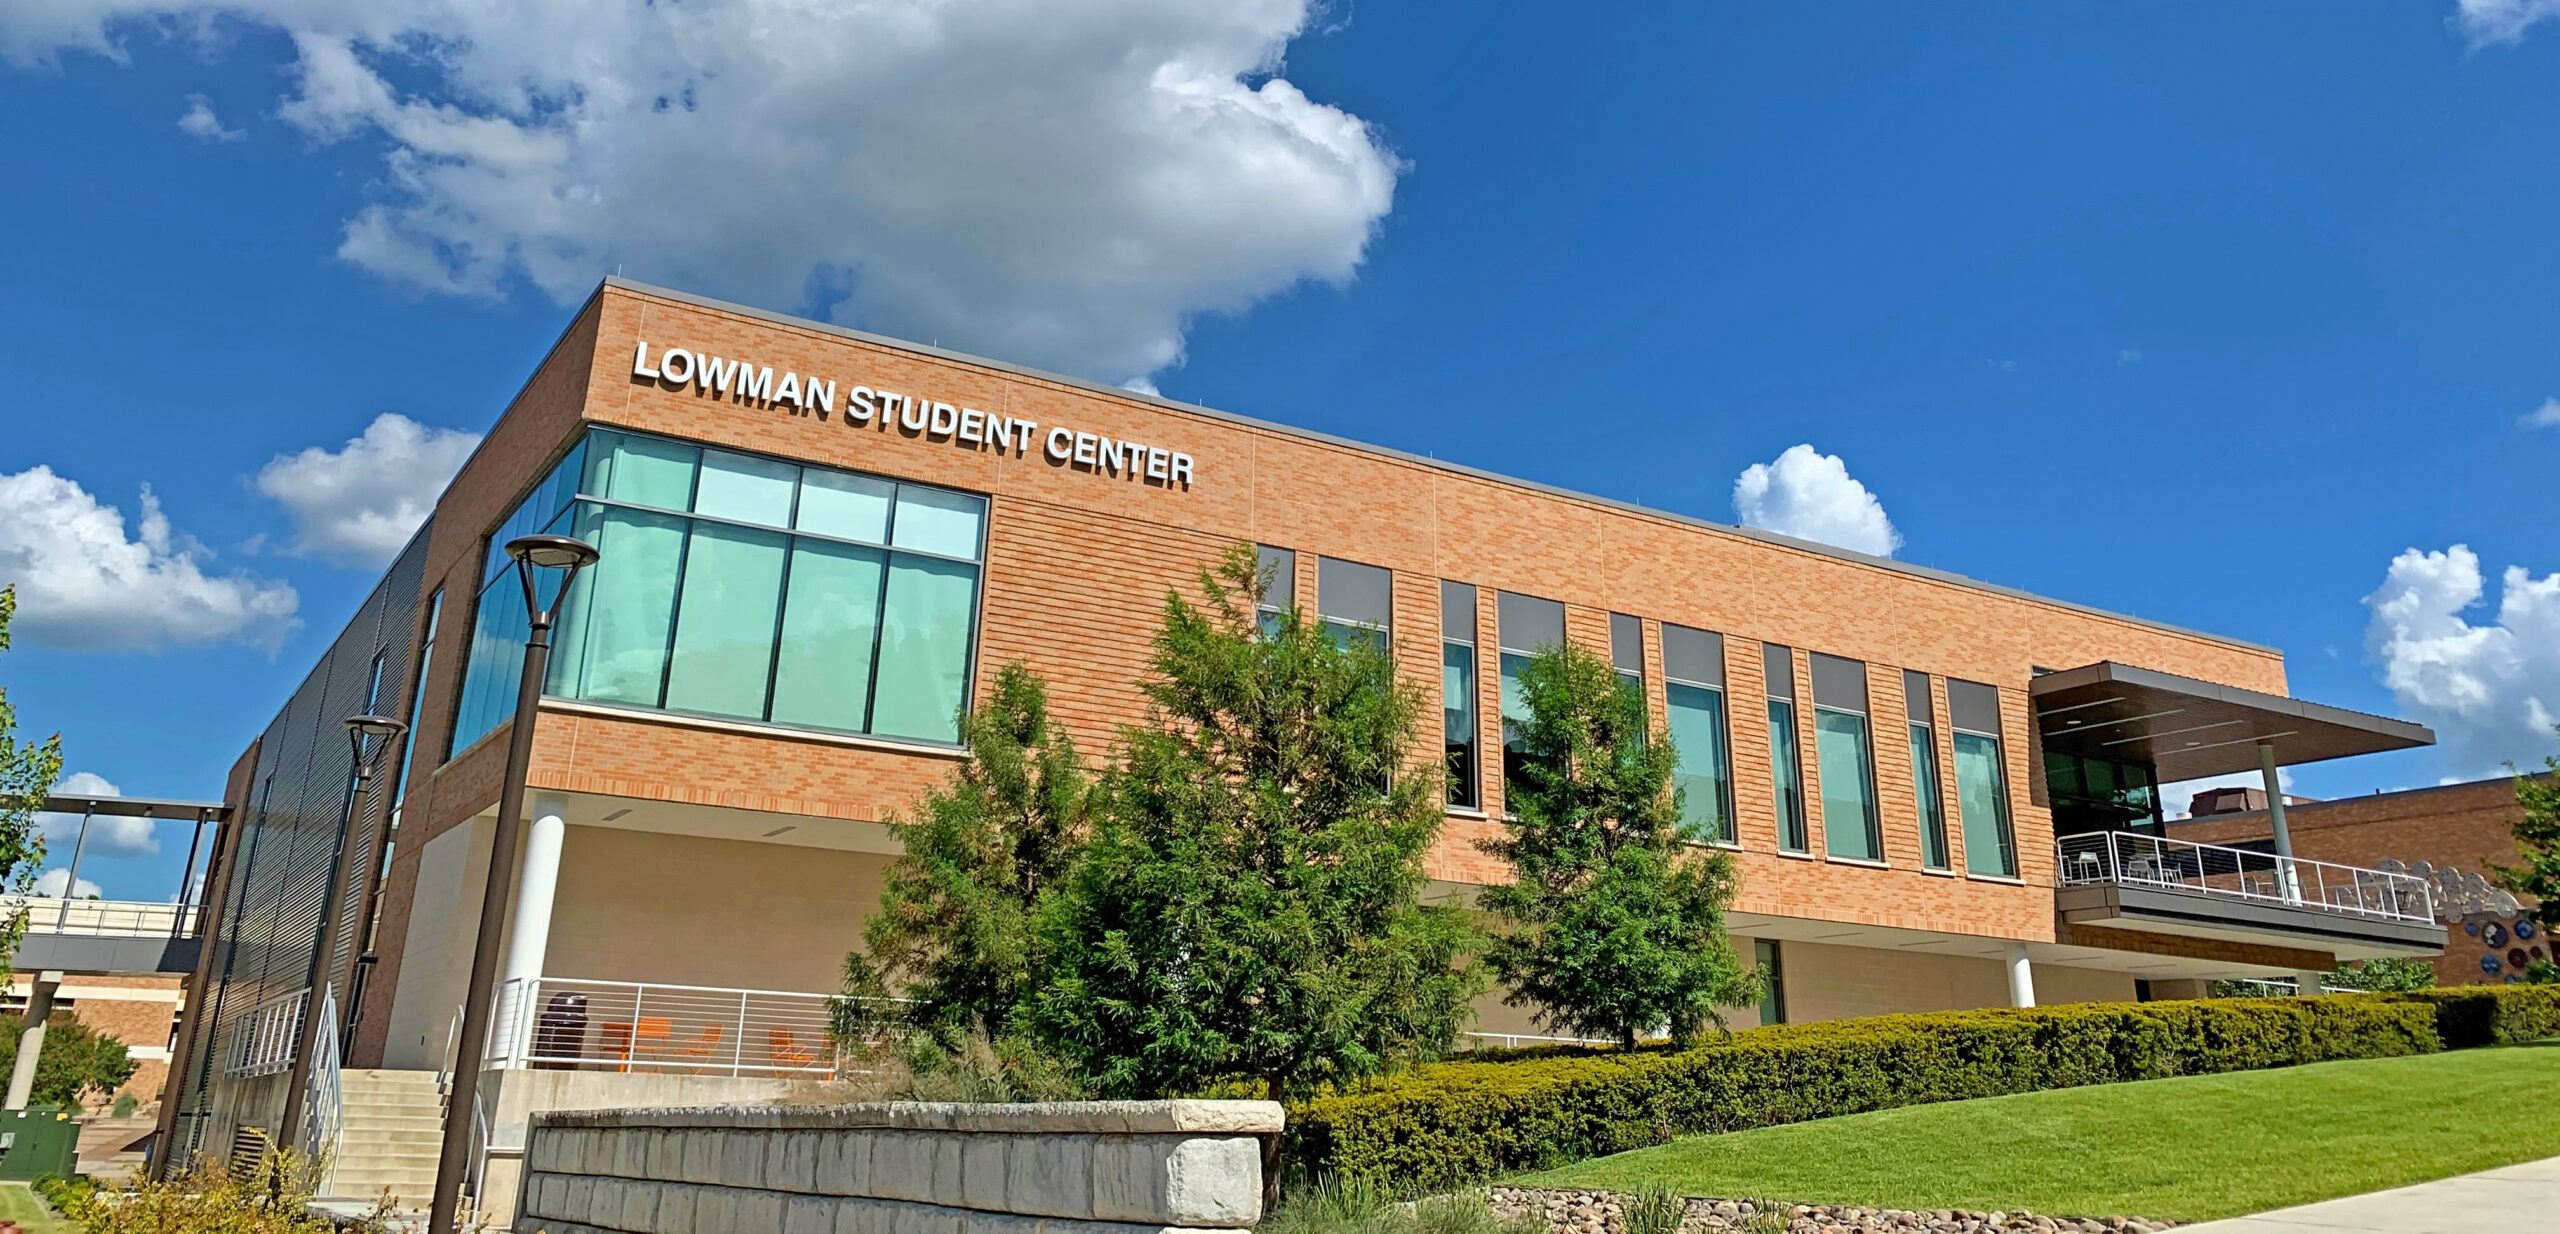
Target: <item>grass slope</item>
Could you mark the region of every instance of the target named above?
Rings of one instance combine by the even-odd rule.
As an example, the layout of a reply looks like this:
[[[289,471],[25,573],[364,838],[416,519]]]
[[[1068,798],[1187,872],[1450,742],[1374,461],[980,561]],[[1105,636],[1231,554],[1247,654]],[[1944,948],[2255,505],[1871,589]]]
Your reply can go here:
[[[15,1220],[26,1234],[55,1234],[74,1228],[47,1208],[26,1183],[0,1183],[0,1220]]]
[[[2130,1215],[2196,1221],[2239,1215],[2560,1155],[2560,1042],[2088,1087],[1888,1110],[1737,1133],[1693,1137],[1530,1176],[1521,1185],[1630,1189],[1657,1182],[1685,1194],[1910,1208],[2028,1209],[2067,1216]]]

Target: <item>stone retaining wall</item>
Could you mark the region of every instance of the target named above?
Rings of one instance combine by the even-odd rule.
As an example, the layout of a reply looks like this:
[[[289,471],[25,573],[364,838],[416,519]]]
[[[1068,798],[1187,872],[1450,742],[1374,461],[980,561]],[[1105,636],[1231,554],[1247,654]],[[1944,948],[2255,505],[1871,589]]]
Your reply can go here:
[[[532,1118],[513,1229],[526,1234],[692,1234],[696,1231],[793,1234],[1162,1234],[1169,1231],[1242,1231],[1261,1218],[1261,1139],[1283,1129],[1281,1106],[1258,1101],[1160,1101],[997,1105],[892,1103],[823,1107],[740,1106],[543,1113]]]

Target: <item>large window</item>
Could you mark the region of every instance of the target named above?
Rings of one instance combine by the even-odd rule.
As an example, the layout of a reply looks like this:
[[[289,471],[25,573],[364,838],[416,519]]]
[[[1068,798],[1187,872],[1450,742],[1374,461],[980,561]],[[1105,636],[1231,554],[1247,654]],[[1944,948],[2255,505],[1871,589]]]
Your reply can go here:
[[[1997,690],[1988,685],[1949,679],[1947,685],[1957,783],[1957,797],[1968,870],[1975,874],[2016,878],[2018,867],[2006,790]]]
[[[1257,610],[1259,627],[1267,637],[1277,631],[1284,613],[1295,605],[1295,553],[1288,549],[1257,545],[1257,569],[1264,588]]]
[[[1865,663],[1815,652],[1810,659],[1814,699],[1818,772],[1824,807],[1827,853],[1834,858],[1881,862],[1883,855],[1874,780]]]
[[[2045,754],[2046,781],[2057,835],[2069,835],[2101,830],[2131,830],[2162,834],[2162,824],[2154,769],[2146,764],[2084,756],[2050,749]]]
[[[1938,749],[1934,736],[1934,713],[1929,676],[1922,672],[1905,670],[1904,679],[1912,765],[1924,868],[1944,871],[1950,864],[1943,795],[1939,782]]]
[[[1478,808],[1481,778],[1478,761],[1480,727],[1477,721],[1476,650],[1477,590],[1467,583],[1441,582],[1441,620],[1443,656],[1444,755],[1448,778],[1448,804],[1463,808]]]
[[[1525,746],[1525,723],[1530,718],[1520,684],[1520,674],[1537,652],[1564,646],[1564,609],[1561,602],[1500,591],[1497,595],[1497,634],[1499,641],[1500,706],[1504,739],[1504,772],[1506,785],[1529,758]]]
[[[1729,750],[1724,688],[1723,642],[1720,634],[1664,623],[1662,633],[1668,730],[1676,753],[1675,785],[1679,793],[1683,830],[1690,838],[1725,844],[1737,843],[1738,833],[1732,809]]]
[[[1808,823],[1806,817],[1794,695],[1794,668],[1791,649],[1775,644],[1764,644],[1764,678],[1767,695],[1768,734],[1780,851],[1801,853],[1809,851]]]
[[[1391,573],[1384,568],[1321,556],[1318,561],[1318,611],[1324,629],[1339,645],[1347,648],[1356,640],[1367,640],[1383,648],[1391,636],[1392,604]]]
[[[494,728],[511,713],[525,632],[522,596],[502,552],[507,538],[533,530],[565,531],[596,545],[601,555],[564,604],[545,692],[562,697],[788,725],[944,742],[957,740],[957,716],[967,703],[986,510],[979,496],[600,429],[492,537],[456,740],[458,749]]]

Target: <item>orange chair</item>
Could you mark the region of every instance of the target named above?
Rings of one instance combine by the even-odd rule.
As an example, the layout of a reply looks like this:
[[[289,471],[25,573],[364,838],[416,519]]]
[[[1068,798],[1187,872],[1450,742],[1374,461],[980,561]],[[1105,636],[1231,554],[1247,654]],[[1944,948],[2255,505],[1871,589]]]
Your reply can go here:
[[[632,1054],[636,1056],[664,1053],[672,1049],[673,1025],[672,1017],[637,1017],[636,1027],[633,1033]]]
[[[698,1036],[676,1045],[671,1045],[666,1052],[672,1057],[688,1059],[710,1059],[718,1054],[725,1039],[725,1026],[717,1024],[705,1025]]]
[[[813,1048],[799,1044],[791,1029],[775,1026],[768,1031],[769,1054],[778,1069],[805,1069],[813,1067],[816,1061],[816,1054]]]
[[[634,1044],[634,1027],[631,1023],[609,1022],[601,1026],[601,1043],[600,1057],[617,1061],[621,1064],[619,1071],[628,1072]]]

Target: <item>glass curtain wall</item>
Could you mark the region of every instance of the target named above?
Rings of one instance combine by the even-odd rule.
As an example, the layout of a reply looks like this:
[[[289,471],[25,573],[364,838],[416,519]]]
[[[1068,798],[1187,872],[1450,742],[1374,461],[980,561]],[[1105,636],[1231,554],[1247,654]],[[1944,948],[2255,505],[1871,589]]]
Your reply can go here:
[[[1529,717],[1518,676],[1537,652],[1564,645],[1564,608],[1561,602],[1500,591],[1497,595],[1497,635],[1499,642],[1500,705],[1504,738],[1504,773],[1506,785],[1529,758],[1523,744],[1525,723]]]
[[[1385,568],[1320,556],[1318,562],[1318,613],[1325,630],[1339,646],[1347,648],[1360,639],[1384,648],[1391,639],[1392,601],[1392,575]]]
[[[1775,644],[1764,644],[1764,669],[1771,764],[1781,851],[1799,853],[1809,851],[1809,836],[1805,808],[1794,696],[1794,668],[1791,649]]]
[[[1969,873],[2014,878],[2019,873],[2007,797],[1997,692],[1993,686],[1950,679],[1947,683],[1959,813]]]
[[[1257,569],[1265,589],[1257,608],[1259,627],[1267,638],[1278,630],[1283,614],[1295,605],[1295,555],[1293,550],[1257,544]]]
[[[2154,768],[2146,764],[2084,756],[2050,749],[2045,754],[2046,777],[2057,836],[2104,830],[2128,830],[2157,835],[2164,833]]]
[[[1662,631],[1668,730],[1676,753],[1675,784],[1680,795],[1683,830],[1693,839],[1731,845],[1739,841],[1732,803],[1729,747],[1724,687],[1723,642],[1721,634],[1664,623]]]
[[[1453,807],[1480,809],[1479,726],[1477,721],[1476,652],[1477,598],[1474,586],[1445,580],[1441,584],[1441,620],[1443,651],[1444,758],[1449,779],[1448,802]]]
[[[1868,712],[1866,666],[1862,662],[1813,652],[1810,662],[1815,707],[1816,749],[1826,825],[1826,851],[1832,857],[1863,861],[1883,861]]]
[[[981,496],[599,429],[526,504],[550,514],[539,526],[584,538],[602,554],[563,606],[546,692],[554,696],[776,724],[942,742],[954,742],[971,672],[986,510]],[[493,574],[483,592],[457,741],[465,746],[511,713],[525,634],[521,590],[509,574]],[[507,535],[503,528],[490,549],[501,565]]]
[[[1911,755],[1924,867],[1935,871],[1949,868],[1950,861],[1943,795],[1940,786],[1937,748],[1934,737],[1934,713],[1929,676],[1924,673],[1906,670],[1904,676]]]

